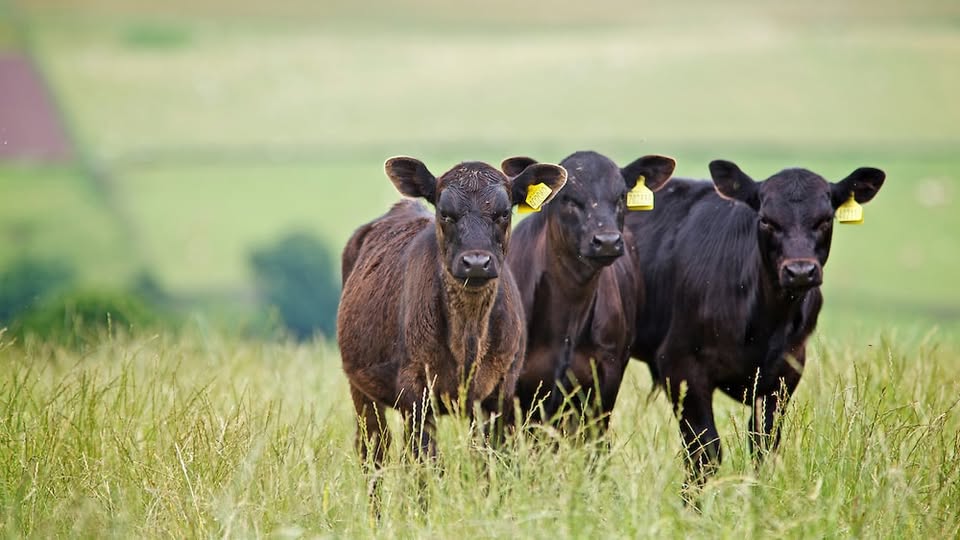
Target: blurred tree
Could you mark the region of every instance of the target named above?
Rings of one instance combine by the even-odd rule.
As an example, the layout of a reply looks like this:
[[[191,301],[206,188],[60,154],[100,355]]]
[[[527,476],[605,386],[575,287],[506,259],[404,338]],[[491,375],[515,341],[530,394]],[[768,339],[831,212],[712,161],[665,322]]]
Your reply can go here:
[[[258,292],[267,307],[275,307],[284,324],[296,338],[301,340],[310,338],[318,331],[330,337],[335,331],[336,312],[339,296],[339,281],[335,273],[335,265],[332,256],[324,243],[317,238],[306,233],[294,233],[281,238],[276,244],[255,250],[250,257]]]
[[[72,347],[79,347],[96,343],[103,337],[104,332],[133,331],[170,326],[171,322],[162,316],[137,295],[120,291],[74,290],[49,299],[23,313],[14,323],[12,329],[13,334],[23,339],[28,335]]]
[[[161,283],[154,273],[146,269],[142,269],[134,275],[130,289],[131,293],[140,298],[151,305],[161,309],[171,309],[174,303],[174,299]]]
[[[12,320],[33,306],[66,289],[73,281],[75,271],[65,262],[60,260],[44,259],[30,256],[25,256],[16,260],[9,266],[0,272],[0,325],[10,324]]]

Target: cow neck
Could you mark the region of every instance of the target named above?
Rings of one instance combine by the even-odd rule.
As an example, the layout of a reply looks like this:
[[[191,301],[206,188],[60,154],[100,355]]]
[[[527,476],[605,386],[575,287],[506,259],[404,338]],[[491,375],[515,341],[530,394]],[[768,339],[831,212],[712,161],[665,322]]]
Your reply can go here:
[[[552,234],[553,230],[547,227],[545,249],[550,266],[550,275],[555,277],[555,284],[564,286],[563,290],[573,295],[582,292],[585,299],[589,299],[595,293],[600,274],[604,267],[593,263],[580,255],[565,242],[561,239]]]
[[[551,295],[549,311],[567,322],[564,325],[565,343],[576,339],[594,304],[603,267],[588,262],[569,250],[567,246],[559,242],[552,243],[549,234],[546,248],[547,254],[554,254],[546,271],[546,278],[549,282],[549,291],[559,291],[561,295]]]
[[[441,292],[442,303],[448,328],[448,347],[456,362],[461,381],[469,374],[474,364],[484,358],[488,344],[488,334],[491,315],[499,287],[499,279],[492,279],[482,287],[474,288],[465,288],[463,282],[450,276],[446,269],[440,269],[443,276],[443,286]]]

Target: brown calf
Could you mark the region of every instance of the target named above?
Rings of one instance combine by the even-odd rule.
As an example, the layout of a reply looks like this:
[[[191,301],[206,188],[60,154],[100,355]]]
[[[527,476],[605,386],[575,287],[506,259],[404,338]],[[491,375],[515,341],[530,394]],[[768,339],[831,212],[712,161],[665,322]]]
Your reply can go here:
[[[511,412],[515,385],[522,362],[525,339],[522,309],[514,278],[503,262],[510,238],[512,206],[525,199],[529,185],[545,184],[555,194],[566,181],[566,170],[556,165],[537,165],[510,179],[485,163],[462,163],[436,179],[419,160],[399,156],[386,161],[386,172],[401,194],[422,198],[435,206],[435,216],[412,199],[397,203],[385,215],[357,229],[343,252],[344,285],[338,315],[338,341],[355,408],[359,418],[358,449],[364,458],[372,451],[375,465],[381,464],[389,439],[383,415],[386,407],[396,407],[404,416],[414,455],[435,452],[432,440],[435,413],[447,413],[447,404],[466,399],[468,414],[478,401],[485,412],[496,412],[504,402],[504,414]]]

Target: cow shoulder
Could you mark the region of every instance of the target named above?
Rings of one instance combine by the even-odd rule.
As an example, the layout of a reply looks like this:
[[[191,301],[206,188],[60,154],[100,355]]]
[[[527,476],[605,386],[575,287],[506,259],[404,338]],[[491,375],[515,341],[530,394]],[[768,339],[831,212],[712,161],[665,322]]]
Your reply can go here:
[[[411,241],[401,259],[397,261],[397,266],[402,269],[401,279],[390,285],[398,291],[399,295],[400,322],[402,330],[401,347],[412,360],[428,355],[434,354],[445,345],[447,332],[446,317],[442,305],[442,279],[438,272],[443,271],[440,264],[435,229],[431,227],[423,230]]]
[[[756,212],[744,204],[724,199],[714,193],[703,197],[690,210],[689,217],[678,231],[675,241],[672,272],[678,277],[674,293],[674,316],[685,320],[680,325],[698,327],[702,332],[720,335],[736,340],[742,338],[746,331],[750,309],[756,299],[759,276],[759,261],[756,234]]]

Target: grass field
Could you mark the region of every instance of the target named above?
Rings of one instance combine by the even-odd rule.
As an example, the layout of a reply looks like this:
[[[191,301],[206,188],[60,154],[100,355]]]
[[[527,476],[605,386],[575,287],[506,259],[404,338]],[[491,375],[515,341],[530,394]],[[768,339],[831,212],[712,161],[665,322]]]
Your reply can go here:
[[[614,419],[609,450],[562,440],[554,452],[521,437],[499,453],[482,446],[466,422],[448,418],[440,423],[440,462],[422,468],[395,458],[383,473],[381,519],[374,519],[366,498],[366,481],[352,450],[353,422],[345,380],[339,375],[337,353],[326,344],[296,345],[248,343],[196,333],[174,340],[162,337],[108,338],[83,355],[36,344],[0,347],[0,420],[0,529],[9,537],[367,537],[428,538],[767,537],[787,538],[840,537],[950,538],[960,534],[960,438],[956,404],[960,393],[958,349],[923,336],[874,335],[872,348],[852,348],[840,342],[817,340],[809,367],[784,424],[784,443],[776,459],[754,471],[746,447],[747,409],[720,398],[718,416],[726,457],[720,473],[702,495],[702,515],[683,506],[679,494],[682,478],[679,437],[664,396],[646,401],[650,382],[643,365],[632,365]],[[423,478],[424,507],[417,500],[417,478]]]
[[[473,10],[435,0],[356,2],[288,0],[268,3],[113,0],[0,2],[0,19],[14,5],[29,24],[29,44],[77,139],[83,159],[75,164],[0,163],[0,265],[24,253],[65,256],[76,262],[84,282],[117,287],[145,268],[200,313],[181,334],[106,336],[80,351],[0,335],[0,528],[8,537],[582,537],[877,537],[948,538],[960,536],[960,362],[960,288],[954,286],[960,248],[960,4],[949,0],[773,4],[751,0],[673,4],[623,2],[487,3]],[[501,453],[482,447],[462,420],[441,422],[441,462],[422,468],[396,459],[384,473],[382,517],[373,519],[353,447],[352,408],[335,345],[246,341],[207,330],[204,298],[250,311],[249,251],[291,230],[312,230],[338,251],[351,231],[399,198],[381,170],[384,158],[401,153],[420,157],[436,174],[465,158],[493,162],[520,153],[555,162],[577,149],[596,149],[623,164],[646,152],[673,155],[679,176],[706,177],[710,159],[731,159],[759,180],[787,166],[805,166],[836,181],[861,165],[883,168],[889,178],[859,227],[837,226],[826,272],[825,307],[803,380],[785,420],[784,444],[777,458],[754,471],[746,454],[746,410],[723,397],[716,400],[726,463],[703,495],[701,515],[684,507],[678,494],[683,477],[678,432],[664,396],[648,401],[650,381],[643,365],[632,365],[614,418],[609,450],[562,440],[554,453],[523,436]],[[25,46],[7,24],[0,24],[0,47]],[[424,478],[426,507],[416,501],[417,478]]]

